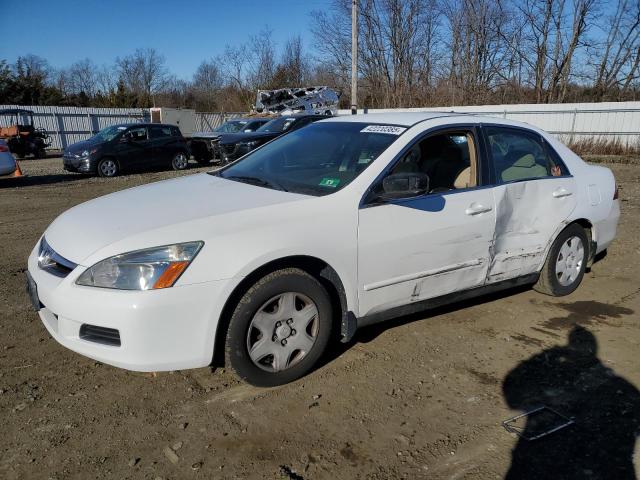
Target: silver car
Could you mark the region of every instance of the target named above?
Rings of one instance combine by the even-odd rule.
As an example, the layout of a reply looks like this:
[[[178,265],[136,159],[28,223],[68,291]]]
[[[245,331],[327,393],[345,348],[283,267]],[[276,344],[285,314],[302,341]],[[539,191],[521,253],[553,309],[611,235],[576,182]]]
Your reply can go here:
[[[0,176],[4,176],[12,174],[16,171],[17,166],[16,161],[9,149],[6,142],[0,138]]]

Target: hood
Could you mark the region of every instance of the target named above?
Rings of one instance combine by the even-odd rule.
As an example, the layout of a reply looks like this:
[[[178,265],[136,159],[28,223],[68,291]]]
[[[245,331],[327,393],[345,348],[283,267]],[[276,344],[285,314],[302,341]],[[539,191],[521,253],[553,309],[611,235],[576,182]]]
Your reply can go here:
[[[84,265],[83,261],[92,254],[114,243],[137,235],[156,230],[171,231],[173,236],[180,236],[187,222],[211,218],[215,222],[214,218],[230,213],[300,200],[306,196],[246,184],[203,173],[155,183],[121,191],[92,200],[72,208],[56,218],[45,232],[46,240],[57,253],[75,263]],[[160,236],[156,237],[150,247],[168,243]],[[204,238],[186,238],[179,241],[207,240]]]
[[[220,144],[232,144],[260,139],[265,139],[263,140],[274,138],[280,135],[285,132],[243,132],[239,133],[230,133],[222,134],[220,138]]]
[[[83,151],[94,147],[102,143],[96,140],[93,140],[93,136],[92,138],[69,145],[65,150],[65,153],[75,154],[79,154]]]
[[[219,132],[196,132],[191,134],[191,138],[195,139],[196,138],[215,139],[219,138],[222,134]]]

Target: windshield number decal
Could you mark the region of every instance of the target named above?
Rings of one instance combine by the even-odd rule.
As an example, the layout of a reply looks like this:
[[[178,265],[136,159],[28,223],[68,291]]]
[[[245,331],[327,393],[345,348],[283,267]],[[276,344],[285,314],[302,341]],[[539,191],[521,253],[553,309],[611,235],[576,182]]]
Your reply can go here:
[[[339,185],[340,181],[340,179],[334,178],[324,178],[320,181],[319,185],[325,187],[335,188]]]
[[[389,125],[370,125],[361,130],[361,133],[379,133],[395,135],[399,135],[407,129],[405,127],[401,127]]]

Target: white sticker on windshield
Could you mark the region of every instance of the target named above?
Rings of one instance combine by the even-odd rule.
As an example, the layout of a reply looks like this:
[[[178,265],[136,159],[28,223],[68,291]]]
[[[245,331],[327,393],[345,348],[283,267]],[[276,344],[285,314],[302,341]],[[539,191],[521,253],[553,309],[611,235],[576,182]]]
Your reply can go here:
[[[370,125],[361,130],[361,133],[381,133],[395,135],[399,135],[407,129],[405,127],[401,127],[388,125]]]
[[[126,130],[127,127],[121,126],[116,128],[119,130]]]

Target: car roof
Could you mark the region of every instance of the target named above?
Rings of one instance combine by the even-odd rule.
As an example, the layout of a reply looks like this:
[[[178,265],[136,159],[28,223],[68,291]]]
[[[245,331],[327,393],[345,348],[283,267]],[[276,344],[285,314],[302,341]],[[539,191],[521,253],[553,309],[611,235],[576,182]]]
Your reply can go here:
[[[353,115],[342,115],[329,117],[324,121],[337,122],[356,122],[376,124],[389,124],[409,127],[426,120],[447,116],[455,116],[458,114],[443,112],[387,112],[383,113],[372,113]]]
[[[108,127],[123,127],[127,128],[134,127],[142,127],[157,126],[166,127],[178,127],[175,125],[162,123],[142,122],[134,122],[130,123],[125,123],[109,125]]]
[[[225,121],[225,123],[231,121],[244,121],[248,122],[255,121],[269,121],[279,117],[237,117],[235,118],[230,118]]]
[[[469,123],[478,124],[483,123],[497,125],[510,126],[528,129],[533,131],[542,132],[542,130],[535,126],[527,123],[498,117],[482,115],[471,113],[449,112],[441,112],[431,111],[429,112],[396,112],[372,113],[353,115],[341,115],[332,117],[328,117],[322,122],[355,122],[371,124],[379,124],[394,125],[410,127],[422,122],[437,118],[458,117],[456,118],[465,117]]]

